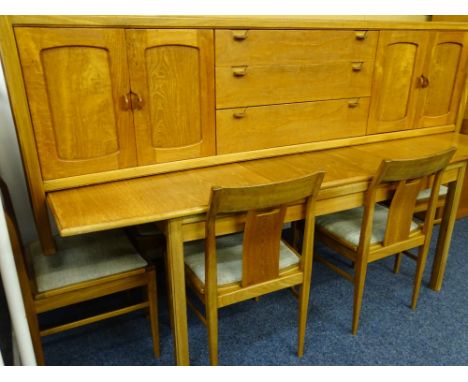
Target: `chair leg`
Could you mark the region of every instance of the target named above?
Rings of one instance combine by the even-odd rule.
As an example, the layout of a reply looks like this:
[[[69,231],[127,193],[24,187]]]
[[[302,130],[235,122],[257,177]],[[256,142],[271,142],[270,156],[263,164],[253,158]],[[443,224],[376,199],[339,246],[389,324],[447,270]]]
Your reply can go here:
[[[429,249],[429,242],[420,247],[417,260],[416,271],[414,282],[412,298],[411,304],[411,308],[415,311],[419,295],[421,283]]]
[[[39,328],[38,318],[35,314],[34,317],[28,317],[28,322],[35,355],[36,361],[37,366],[45,366],[45,359],[42,344]]]
[[[359,321],[362,302],[365,282],[367,269],[367,263],[363,262],[362,259],[357,259],[355,268],[354,287],[354,296],[353,311],[352,334],[356,335],[358,331]]]
[[[153,343],[153,351],[156,358],[160,358],[160,344],[158,322],[157,296],[157,291],[156,274],[154,268],[147,272],[148,282],[147,287],[147,291],[149,306],[150,323],[152,335]]]
[[[395,257],[394,267],[393,269],[393,273],[398,274],[400,269],[402,258],[402,253],[398,253]]]
[[[310,291],[310,283],[308,286],[303,284],[300,289],[299,296],[299,314],[298,337],[298,352],[297,350],[298,357],[302,357],[304,353],[305,336],[307,324],[308,308],[309,299]]]
[[[210,360],[210,365],[214,366],[218,365],[218,314],[217,307],[207,302],[206,305],[206,319],[207,323],[209,348]]]

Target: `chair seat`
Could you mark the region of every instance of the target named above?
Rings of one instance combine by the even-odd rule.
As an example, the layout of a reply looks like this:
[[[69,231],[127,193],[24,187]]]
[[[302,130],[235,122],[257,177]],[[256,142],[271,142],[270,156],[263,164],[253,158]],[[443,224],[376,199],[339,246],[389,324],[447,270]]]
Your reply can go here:
[[[417,201],[421,201],[429,199],[431,191],[431,189],[429,188],[420,192],[417,197]],[[441,185],[439,189],[439,196],[444,196],[446,195],[448,191],[448,187],[443,185]]]
[[[336,236],[355,247],[358,246],[360,237],[364,209],[363,207],[359,207],[353,209],[321,216],[316,218],[316,226],[319,228]],[[373,230],[370,241],[371,244],[375,244],[383,241],[386,228],[388,213],[388,208],[376,203],[373,224]],[[412,221],[410,231],[416,230],[419,226],[416,222]]]
[[[217,267],[218,285],[223,285],[242,281],[242,234],[235,234],[217,238]],[[205,279],[205,263],[204,240],[184,243],[185,263],[204,285]],[[280,256],[279,269],[281,270],[299,263],[299,258],[282,240],[280,243]]]
[[[123,232],[115,230],[65,238],[56,237],[57,253],[50,256],[43,255],[39,242],[32,243],[28,249],[31,256],[35,273],[38,293],[74,284],[145,267],[147,263],[137,252]]]

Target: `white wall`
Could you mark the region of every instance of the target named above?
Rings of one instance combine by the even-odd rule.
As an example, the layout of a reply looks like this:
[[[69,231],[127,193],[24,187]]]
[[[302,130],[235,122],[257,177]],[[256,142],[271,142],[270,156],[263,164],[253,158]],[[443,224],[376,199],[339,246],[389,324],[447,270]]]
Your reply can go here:
[[[36,239],[36,232],[24,174],[16,133],[11,112],[3,71],[0,71],[0,175],[7,184],[12,195],[13,203],[18,222],[24,242],[26,243]]]

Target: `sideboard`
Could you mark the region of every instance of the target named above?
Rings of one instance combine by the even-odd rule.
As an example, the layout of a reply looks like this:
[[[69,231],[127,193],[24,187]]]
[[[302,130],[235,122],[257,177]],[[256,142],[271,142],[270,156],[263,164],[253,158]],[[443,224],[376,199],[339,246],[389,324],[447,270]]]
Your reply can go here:
[[[468,51],[468,26],[462,23],[316,20],[306,17],[241,17],[3,16],[0,20],[0,50],[36,223],[44,252],[53,254],[54,248],[46,202],[48,192],[169,172],[268,157],[448,132],[459,132],[467,96],[465,82]]]

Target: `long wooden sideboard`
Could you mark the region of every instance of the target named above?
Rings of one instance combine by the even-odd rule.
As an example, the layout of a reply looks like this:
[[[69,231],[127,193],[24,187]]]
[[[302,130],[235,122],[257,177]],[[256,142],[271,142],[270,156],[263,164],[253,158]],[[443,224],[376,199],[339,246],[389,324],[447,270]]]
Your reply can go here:
[[[0,19],[1,54],[37,226],[44,251],[51,254],[54,250],[46,203],[46,193],[63,189],[238,161],[440,133],[459,131],[466,101],[465,80],[468,52],[468,25],[461,23],[428,23],[314,20],[306,17],[229,17],[5,16]]]

